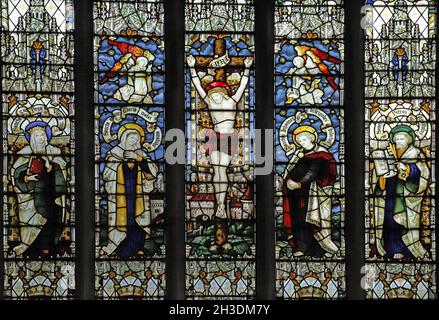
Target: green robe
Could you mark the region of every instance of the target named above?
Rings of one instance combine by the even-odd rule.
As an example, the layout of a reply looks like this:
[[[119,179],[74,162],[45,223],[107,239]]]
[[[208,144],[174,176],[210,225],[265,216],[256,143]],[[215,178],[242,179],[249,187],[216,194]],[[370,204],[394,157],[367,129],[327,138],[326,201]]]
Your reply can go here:
[[[41,174],[39,181],[33,181],[25,182],[25,178],[29,164],[31,151],[29,146],[26,147],[19,151],[19,157],[12,166],[11,174],[13,179],[13,184],[17,199],[17,216],[20,227],[20,239],[21,243],[13,249],[16,255],[29,254],[38,254],[43,250],[48,250],[53,254],[58,241],[62,226],[66,223],[67,215],[65,204],[61,201],[63,196],[65,197],[67,191],[66,172],[65,174],[66,163],[60,156],[61,152],[59,148],[49,145],[47,148],[47,156],[52,166],[51,172],[46,171]]]

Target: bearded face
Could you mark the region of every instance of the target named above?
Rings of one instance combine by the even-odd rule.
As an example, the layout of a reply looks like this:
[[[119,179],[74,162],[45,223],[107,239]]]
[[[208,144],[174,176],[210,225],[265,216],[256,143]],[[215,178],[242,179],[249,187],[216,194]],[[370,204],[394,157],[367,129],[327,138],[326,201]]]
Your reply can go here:
[[[45,154],[47,153],[46,148],[48,144],[46,132],[43,130],[35,130],[35,131],[31,133],[30,140],[30,146],[32,150],[33,153],[38,154]]]
[[[394,141],[397,149],[399,150],[403,150],[407,149],[410,144],[411,144],[412,140],[410,135],[404,132],[400,132],[395,134]]]

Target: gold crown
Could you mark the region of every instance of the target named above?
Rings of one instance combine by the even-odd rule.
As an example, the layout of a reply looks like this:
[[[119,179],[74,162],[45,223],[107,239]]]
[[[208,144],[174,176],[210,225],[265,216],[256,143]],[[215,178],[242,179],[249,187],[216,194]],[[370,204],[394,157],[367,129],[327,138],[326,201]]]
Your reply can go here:
[[[296,291],[300,299],[323,299],[327,291],[327,284],[331,281],[332,277],[332,273],[330,271],[326,271],[324,281],[322,282],[319,280],[317,274],[313,272],[306,273],[300,284],[295,277],[297,276],[295,272],[290,272],[290,280],[292,280],[295,285]],[[300,287],[301,283],[307,283],[307,286]],[[311,278],[318,281],[306,281]],[[308,283],[315,283],[312,285]],[[320,285],[318,286],[314,285],[316,284]]]
[[[419,283],[422,279],[420,275],[415,275],[415,282],[413,283],[409,282],[409,277],[401,272],[392,277],[392,282],[395,286],[392,288],[390,288],[390,284],[385,281],[386,274],[381,273],[379,278],[383,283],[385,287],[389,288],[387,292],[387,297],[390,299],[412,299],[416,294],[417,287]],[[401,284],[397,284],[400,279],[406,280]],[[402,284],[406,285],[409,283],[410,287],[404,287],[403,288]]]
[[[36,126],[34,127],[30,129],[29,128],[29,133],[32,134],[32,133],[37,131],[41,131],[45,132],[45,127],[40,126]]]
[[[110,277],[115,284],[116,291],[118,295],[121,299],[136,299],[134,300],[140,299],[145,295],[146,285],[147,281],[153,277],[152,272],[149,267],[144,273],[146,278],[146,282],[141,282],[136,272],[132,271],[128,271],[124,273],[124,276],[120,282],[115,279],[116,275],[115,271],[111,271]],[[122,281],[128,277],[133,277],[138,280],[138,284],[128,283],[130,284],[122,285],[120,284],[126,281]]]
[[[36,285],[27,289],[26,290],[27,296],[32,299],[32,298],[36,299],[41,298],[48,298],[52,297],[54,290],[55,289],[50,286],[45,285],[41,284]]]
[[[306,286],[308,287],[304,287],[297,290],[297,293],[300,299],[323,299],[323,298],[325,294],[325,288],[323,287],[321,288],[313,286]]]
[[[145,289],[140,286],[137,286],[132,284],[128,284],[130,285],[123,286],[117,289],[117,292],[120,298],[124,299],[133,298],[139,298],[143,297]]]
[[[413,297],[415,294],[412,289],[405,288],[401,287],[397,287],[397,288],[390,289],[387,294],[389,299],[413,299]]]
[[[57,281],[63,276],[57,270],[55,273],[55,277],[52,281],[44,272],[39,272],[34,275],[30,279],[26,279],[26,275],[25,271],[20,268],[18,272],[18,277],[23,283],[23,287],[26,294],[29,299],[38,299],[51,298],[57,286]],[[28,284],[32,282],[38,282],[34,285],[31,286]],[[36,279],[40,277],[43,277],[43,279]]]

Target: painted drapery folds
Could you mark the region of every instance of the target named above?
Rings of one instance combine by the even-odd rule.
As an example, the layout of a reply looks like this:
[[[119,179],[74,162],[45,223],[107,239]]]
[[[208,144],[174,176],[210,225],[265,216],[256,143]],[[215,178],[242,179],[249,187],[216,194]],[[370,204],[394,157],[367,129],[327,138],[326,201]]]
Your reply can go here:
[[[254,299],[256,295],[256,259],[264,259],[265,248],[256,258],[256,199],[261,203],[267,194],[256,198],[255,146],[255,65],[256,61],[255,42],[255,7],[261,4],[253,0],[185,0],[179,19],[184,19],[184,56],[170,58],[184,60],[184,79],[174,90],[184,90],[185,138],[185,201],[179,209],[184,221],[185,238],[184,262],[166,254],[165,112],[165,65],[164,0],[92,0],[93,34],[93,66],[84,66],[74,58],[74,0],[0,0],[1,24],[0,74],[1,78],[2,183],[1,238],[1,299],[48,299],[67,300],[87,293],[76,285],[85,273],[76,267],[75,223],[76,219],[75,153],[82,153],[75,146],[76,104],[74,66],[87,67],[94,77],[94,95],[80,115],[95,115],[89,127],[94,129],[94,169],[94,211],[81,213],[95,215],[94,239],[85,246],[94,253],[94,290],[96,300],[163,300],[167,292],[165,259],[185,266],[184,292],[186,299]],[[436,30],[437,0],[365,0],[363,24],[364,33],[365,233],[352,236],[366,240],[364,248],[355,259],[365,260],[361,285],[367,299],[436,299],[436,227],[435,223],[436,93]],[[346,268],[345,249],[351,245],[345,241],[345,197],[353,190],[345,190],[344,68],[345,34],[345,12],[351,4],[343,0],[273,0],[274,8],[274,48],[274,82],[273,113],[274,129],[274,212],[260,212],[275,216],[275,298],[280,299],[343,299],[357,293],[346,292]],[[179,41],[173,31],[166,41]]]
[[[165,293],[165,261],[164,226],[165,203],[164,162],[164,74],[163,1],[140,1],[97,1],[93,3],[95,42],[95,147],[96,229],[96,298],[101,299],[162,299]]]
[[[435,270],[435,214],[434,195],[435,121],[436,15],[436,1],[418,1],[389,0],[385,1],[368,1],[368,25],[366,31],[366,53],[365,57],[366,75],[365,107],[366,135],[365,139],[366,239],[365,257],[367,262],[365,290],[369,299],[390,299],[394,298],[431,299],[436,297]]]
[[[254,6],[251,0],[186,1],[185,11],[186,25],[185,50],[186,54],[185,95],[187,147],[186,152],[186,296],[190,299],[208,298],[221,299],[251,299],[255,293],[255,190],[253,172],[254,90]]]
[[[3,229],[4,295],[5,299],[68,299],[73,297],[75,290],[75,237],[74,160],[75,142],[74,138],[73,31],[73,2],[66,0],[1,0],[2,29],[1,40],[1,93],[2,97],[3,209],[2,225]]]
[[[345,297],[344,230],[344,150],[343,109],[344,15],[343,2],[322,0],[286,1],[278,0],[275,7],[275,134],[275,173],[276,261],[276,296],[281,299],[338,299]]]

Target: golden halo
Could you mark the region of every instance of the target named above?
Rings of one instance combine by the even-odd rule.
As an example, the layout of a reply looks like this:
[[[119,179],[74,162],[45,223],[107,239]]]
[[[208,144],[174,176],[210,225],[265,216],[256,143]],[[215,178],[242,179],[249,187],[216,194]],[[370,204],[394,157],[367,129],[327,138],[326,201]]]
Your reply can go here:
[[[134,130],[138,132],[140,136],[141,145],[142,143],[143,145],[145,138],[145,133],[143,129],[140,125],[132,123],[128,123],[130,124],[126,124],[120,127],[117,134],[119,142],[120,141],[121,141],[122,134],[126,131],[129,130]]]
[[[300,146],[297,141],[296,139],[297,135],[303,132],[308,132],[314,135],[315,137],[315,141],[319,140],[318,139],[317,133],[315,129],[314,128],[310,126],[304,125],[305,126],[300,126],[298,127],[294,130],[292,135],[294,144],[297,146]]]

